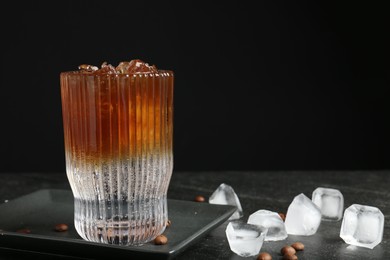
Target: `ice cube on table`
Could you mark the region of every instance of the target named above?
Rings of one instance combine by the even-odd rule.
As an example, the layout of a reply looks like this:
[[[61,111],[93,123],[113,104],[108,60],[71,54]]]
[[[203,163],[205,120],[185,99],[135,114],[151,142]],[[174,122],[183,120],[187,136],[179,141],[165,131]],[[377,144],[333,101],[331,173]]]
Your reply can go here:
[[[289,206],[286,216],[285,223],[286,230],[288,234],[295,235],[302,235],[307,236],[312,235],[316,233],[320,225],[321,221],[321,212],[317,205],[316,205],[305,195],[302,193],[295,197]]]
[[[232,215],[229,219],[229,220],[233,220],[241,218],[243,215],[243,211],[238,197],[231,186],[224,183],[222,183],[213,193],[209,198],[209,203],[212,204],[230,205],[238,207],[237,208],[237,209]]]
[[[263,227],[246,223],[239,221],[230,221],[226,229],[226,234],[230,248],[233,252],[240,256],[245,257],[253,256],[258,254],[263,244],[267,231],[267,229]]]
[[[275,241],[287,239],[288,235],[286,231],[284,222],[278,213],[267,210],[258,210],[249,216],[247,223],[262,226],[268,229],[268,231],[265,238],[265,241]]]
[[[313,203],[317,205],[320,208],[322,216],[322,220],[333,221],[338,221],[342,218],[344,207],[344,199],[343,195],[339,190],[331,188],[318,187],[313,191],[312,195],[312,199]]]
[[[345,210],[341,227],[340,232],[340,237],[348,244],[372,249],[376,246],[381,242],[383,238],[384,224],[384,215],[379,209],[375,207],[357,204],[353,204]]]

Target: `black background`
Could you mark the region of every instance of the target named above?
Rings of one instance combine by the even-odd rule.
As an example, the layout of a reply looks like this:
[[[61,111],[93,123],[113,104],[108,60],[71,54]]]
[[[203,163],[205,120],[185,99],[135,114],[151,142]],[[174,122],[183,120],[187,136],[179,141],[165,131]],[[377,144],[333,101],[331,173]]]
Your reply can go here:
[[[384,7],[373,3],[334,4],[280,2],[276,1],[204,1],[107,1],[103,2],[89,1],[31,1],[24,3],[13,1],[1,9],[1,126],[0,171],[65,171],[59,78],[60,71],[75,70],[80,63],[99,65],[106,61],[116,66],[120,61],[139,58],[162,69],[169,69],[175,71],[175,108],[174,141],[175,170],[266,170],[389,169],[389,129],[384,126],[389,119],[388,99],[389,95],[388,60],[386,56],[388,28],[385,21]]]

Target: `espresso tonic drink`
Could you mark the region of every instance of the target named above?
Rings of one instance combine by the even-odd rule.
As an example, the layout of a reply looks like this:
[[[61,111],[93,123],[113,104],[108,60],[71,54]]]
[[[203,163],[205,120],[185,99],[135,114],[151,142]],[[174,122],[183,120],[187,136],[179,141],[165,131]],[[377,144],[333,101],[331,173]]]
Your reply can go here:
[[[116,67],[104,63],[100,68],[89,65],[80,65],[77,71],[64,72],[60,75],[67,176],[74,196],[75,206],[74,224],[77,231],[84,240],[104,243],[124,245],[141,245],[153,239],[164,231],[168,217],[167,200],[166,196],[173,168],[172,140],[173,128],[173,72],[164,70],[159,70],[139,60],[133,60],[129,62],[122,62]]]

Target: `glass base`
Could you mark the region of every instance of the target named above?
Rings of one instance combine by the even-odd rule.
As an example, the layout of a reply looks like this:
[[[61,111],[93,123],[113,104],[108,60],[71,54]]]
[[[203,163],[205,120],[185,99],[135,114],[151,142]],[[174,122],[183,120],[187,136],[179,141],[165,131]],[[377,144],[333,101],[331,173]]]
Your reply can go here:
[[[90,241],[109,244],[124,245],[142,245],[152,240],[157,236],[164,232],[167,221],[167,202],[166,197],[155,199],[138,199],[133,202],[119,201],[114,200],[110,201],[94,201],[78,199],[75,198],[75,227],[79,235],[84,239]]]

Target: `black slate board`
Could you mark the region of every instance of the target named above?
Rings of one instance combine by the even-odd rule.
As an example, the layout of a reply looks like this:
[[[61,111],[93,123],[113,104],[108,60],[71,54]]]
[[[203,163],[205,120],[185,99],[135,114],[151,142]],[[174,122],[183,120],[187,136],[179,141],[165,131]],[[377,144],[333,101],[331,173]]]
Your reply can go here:
[[[96,259],[109,257],[115,259],[127,258],[170,259],[176,256],[209,232],[227,220],[235,212],[235,207],[224,205],[214,205],[206,203],[168,199],[168,206],[169,218],[173,224],[163,233],[168,237],[169,243],[162,246],[155,245],[151,242],[141,246],[120,246],[96,243],[83,240],[77,233],[73,224],[73,194],[68,190],[43,189],[15,199],[6,203],[0,204],[0,247],[5,248],[67,256]],[[59,223],[68,224],[69,230],[65,232],[56,232],[53,227]],[[31,234],[24,234],[16,231],[25,228],[31,229]]]

